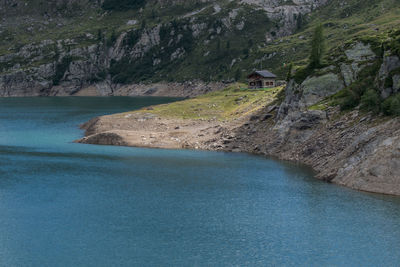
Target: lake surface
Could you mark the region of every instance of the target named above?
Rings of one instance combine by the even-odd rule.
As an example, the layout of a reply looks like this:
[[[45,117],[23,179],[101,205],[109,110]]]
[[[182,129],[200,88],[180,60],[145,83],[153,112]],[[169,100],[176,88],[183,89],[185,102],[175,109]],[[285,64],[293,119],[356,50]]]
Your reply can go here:
[[[312,173],[304,167],[245,154],[132,148],[76,144],[71,142],[84,134],[77,125],[97,115],[126,111],[148,105],[166,102],[173,99],[116,97],[112,98],[83,97],[79,98],[18,98],[0,99],[0,266],[283,266],[398,266],[400,262],[400,198],[363,193],[324,183],[313,178]]]

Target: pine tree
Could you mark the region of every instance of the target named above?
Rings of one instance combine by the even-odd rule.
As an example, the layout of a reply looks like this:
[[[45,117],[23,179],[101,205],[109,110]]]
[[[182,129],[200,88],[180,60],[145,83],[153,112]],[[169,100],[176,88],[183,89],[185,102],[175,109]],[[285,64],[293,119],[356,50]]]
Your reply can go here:
[[[240,69],[237,69],[235,75],[235,81],[239,81],[241,78],[241,73]]]
[[[102,41],[103,39],[103,33],[101,29],[98,29],[97,36],[97,40]]]
[[[297,30],[298,30],[302,29],[304,22],[303,16],[302,13],[299,13],[297,17],[297,23],[296,27],[297,25]]]
[[[107,43],[110,48],[113,44],[114,44],[118,37],[114,29],[113,29],[111,33],[110,39],[109,39]]]
[[[289,81],[292,77],[293,63],[290,63],[288,66],[288,70],[287,74],[286,81]]]
[[[320,25],[315,28],[313,36],[311,43],[311,49],[310,62],[309,64],[311,68],[318,68],[322,66],[322,59],[325,48],[323,32],[323,27],[324,26]]]
[[[141,28],[143,31],[146,27],[146,21],[144,18],[141,23]]]

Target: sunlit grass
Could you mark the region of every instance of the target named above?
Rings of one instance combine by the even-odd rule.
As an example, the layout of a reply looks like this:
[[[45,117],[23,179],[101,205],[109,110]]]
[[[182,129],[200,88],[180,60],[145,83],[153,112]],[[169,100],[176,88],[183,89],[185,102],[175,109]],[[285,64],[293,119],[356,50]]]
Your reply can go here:
[[[264,107],[275,100],[277,95],[283,88],[282,86],[263,90],[257,90],[245,89],[245,84],[235,84],[228,87],[223,90],[210,93],[194,98],[168,104],[159,105],[145,108],[136,112],[150,113],[167,118],[190,119],[201,119],[208,120],[210,119],[223,121],[230,120],[250,114]]]

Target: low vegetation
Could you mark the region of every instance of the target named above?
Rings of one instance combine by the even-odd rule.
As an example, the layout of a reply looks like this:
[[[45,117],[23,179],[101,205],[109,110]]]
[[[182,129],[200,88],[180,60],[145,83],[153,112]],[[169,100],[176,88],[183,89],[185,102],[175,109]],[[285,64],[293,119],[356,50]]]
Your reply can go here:
[[[84,2],[74,1],[74,5],[63,6],[60,1],[47,1],[34,0],[28,1],[24,12],[37,12],[37,17],[31,17],[38,22],[34,25],[30,22],[5,23],[0,32],[0,56],[13,52],[28,44],[37,44],[44,40],[74,40],[70,48],[84,47],[102,42],[112,45],[120,34],[124,32],[129,33],[125,44],[132,47],[138,42],[142,31],[150,31],[159,25],[166,27],[168,33],[174,32],[174,25],[188,25],[187,19],[193,19],[198,25],[203,24],[207,26],[195,40],[190,40],[188,32],[185,40],[170,46],[172,53],[184,45],[191,47],[177,60],[161,59],[151,49],[141,60],[114,62],[110,69],[105,69],[116,81],[121,83],[164,80],[169,81],[182,81],[190,79],[215,80],[244,80],[247,72],[261,67],[269,69],[283,79],[288,72],[283,63],[293,62],[296,66],[305,67],[310,53],[309,43],[317,26],[323,25],[326,40],[325,44],[327,49],[343,45],[348,40],[385,31],[400,23],[399,0],[350,0],[345,2],[338,0],[329,1],[327,5],[317,9],[311,15],[297,16],[293,18],[297,23],[297,31],[294,35],[277,38],[277,32],[283,26],[269,19],[266,12],[243,5],[239,5],[238,1],[226,2],[219,12],[215,11],[212,4],[202,1],[184,1],[179,5],[162,5],[156,2],[141,0],[115,0],[95,1],[103,5],[85,6]],[[27,66],[24,61],[42,60],[41,64],[54,62],[52,57],[35,57],[11,62],[7,65],[0,65],[0,71],[5,72],[14,65],[19,64],[23,67]],[[239,12],[228,29],[223,23],[233,9]],[[134,72],[117,75],[116,70],[135,70]],[[307,74],[307,70],[297,72],[299,81]],[[60,19],[48,20],[44,14],[50,14]],[[184,17],[196,10],[201,12],[191,17]],[[266,41],[266,34],[273,36],[272,40]],[[68,10],[69,18],[61,10]],[[29,62],[29,65],[36,65],[40,62]],[[159,59],[163,60],[160,66],[156,64]],[[239,30],[237,25],[243,25],[243,29]],[[136,23],[126,23],[135,19]],[[395,39],[393,45],[398,46]],[[172,55],[166,51],[164,55]]]
[[[400,94],[398,93],[385,98],[380,89],[393,87],[393,75],[400,75],[400,68],[391,71],[385,80],[383,86],[379,80],[378,75],[384,56],[390,54],[395,55],[399,55],[400,47],[400,30],[394,29],[374,35],[369,35],[353,40],[343,47],[330,51],[330,57],[339,57],[328,64],[322,62],[324,37],[323,39],[322,30],[319,25],[315,30],[311,45],[311,53],[307,66],[298,69],[293,77],[298,84],[302,83],[306,78],[312,75],[320,75],[320,68],[330,66],[333,70],[341,68],[337,65],[347,61],[343,50],[358,41],[368,44],[377,56],[377,58],[363,62],[364,65],[361,70],[357,75],[357,79],[348,86],[331,96],[316,104],[309,107],[310,110],[323,110],[330,106],[340,106],[341,111],[351,110],[357,107],[361,110],[367,112],[371,112],[375,114],[394,115],[396,116],[400,114]]]
[[[58,64],[57,62],[56,68],[56,72],[53,78],[53,83],[54,85],[58,85],[60,81],[63,77],[70,64],[72,61],[72,57],[70,56],[64,56]]]
[[[146,1],[144,0],[105,0],[102,5],[102,8],[106,10],[119,10],[121,11],[129,9],[136,9],[144,6],[144,5]]]
[[[385,115],[400,116],[400,93],[398,93],[386,99],[382,102],[381,107],[382,110]]]
[[[311,50],[307,66],[303,67],[297,69],[294,77],[295,81],[299,84],[303,82],[307,77],[313,74],[315,70],[324,67],[323,58],[325,51],[325,39],[323,31],[323,27],[320,23],[320,25],[316,26],[314,30],[313,36],[310,43]],[[289,73],[291,73],[292,65],[291,63],[289,66]]]
[[[249,114],[264,107],[275,100],[277,96],[283,89],[283,87],[278,87],[261,90],[252,90],[245,88],[245,85],[239,83],[230,86],[223,90],[203,95],[195,98],[167,104],[154,106],[140,110],[139,112],[152,113],[164,117],[183,119],[215,119],[223,121],[230,120]]]

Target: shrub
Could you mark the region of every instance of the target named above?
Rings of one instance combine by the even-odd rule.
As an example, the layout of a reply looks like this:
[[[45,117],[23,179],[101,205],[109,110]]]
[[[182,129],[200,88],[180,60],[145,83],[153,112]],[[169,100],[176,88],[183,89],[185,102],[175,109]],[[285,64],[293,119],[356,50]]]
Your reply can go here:
[[[296,83],[300,84],[301,83],[309,76],[312,74],[313,74],[313,70],[310,66],[306,66],[308,67],[305,67],[297,69],[295,73],[293,78],[295,79]]]
[[[141,34],[141,32],[136,30],[133,30],[129,32],[128,33],[125,40],[124,40],[126,45],[130,46],[128,47],[132,47],[139,41]]]
[[[378,93],[376,92],[374,84],[374,78],[379,68],[380,64],[379,60],[373,64],[364,68],[360,72],[358,81],[354,82],[344,90],[343,94],[341,95],[340,106],[342,110],[350,109],[355,107],[361,103],[364,110],[368,110],[378,112],[379,108],[380,98]]]
[[[361,108],[365,110],[371,110],[369,111],[379,112],[380,102],[380,98],[376,90],[372,89],[368,89],[362,96],[360,101],[361,103]]]
[[[393,85],[393,78],[390,76],[386,78],[384,82],[384,87],[387,88],[392,87]]]
[[[311,68],[318,68],[322,66],[322,59],[325,49],[323,30],[323,27],[324,26],[320,25],[315,28],[313,36],[311,43],[311,49],[310,60],[309,64]]]
[[[53,77],[53,85],[59,85],[60,82],[69,66],[72,61],[72,57],[70,56],[67,56],[63,57],[60,63],[57,63],[56,68],[55,74]]]
[[[240,69],[237,69],[235,73],[235,81],[239,81],[241,78],[242,74]]]
[[[102,5],[102,8],[106,10],[116,10],[120,11],[128,9],[137,9],[145,5],[145,0],[105,0]]]
[[[357,106],[358,105],[360,100],[358,95],[356,94],[351,90],[347,88],[343,90],[343,97],[340,102],[340,106],[341,110],[346,110],[351,109]]]
[[[113,30],[110,37],[107,41],[107,46],[110,47],[115,43],[118,37],[116,32],[114,31],[116,30]]]
[[[290,63],[288,66],[287,76],[286,77],[286,81],[290,82],[289,81],[292,77],[293,63]]]
[[[386,99],[382,104],[382,109],[385,115],[390,115],[399,116],[400,114],[400,93],[397,93],[397,94]]]

